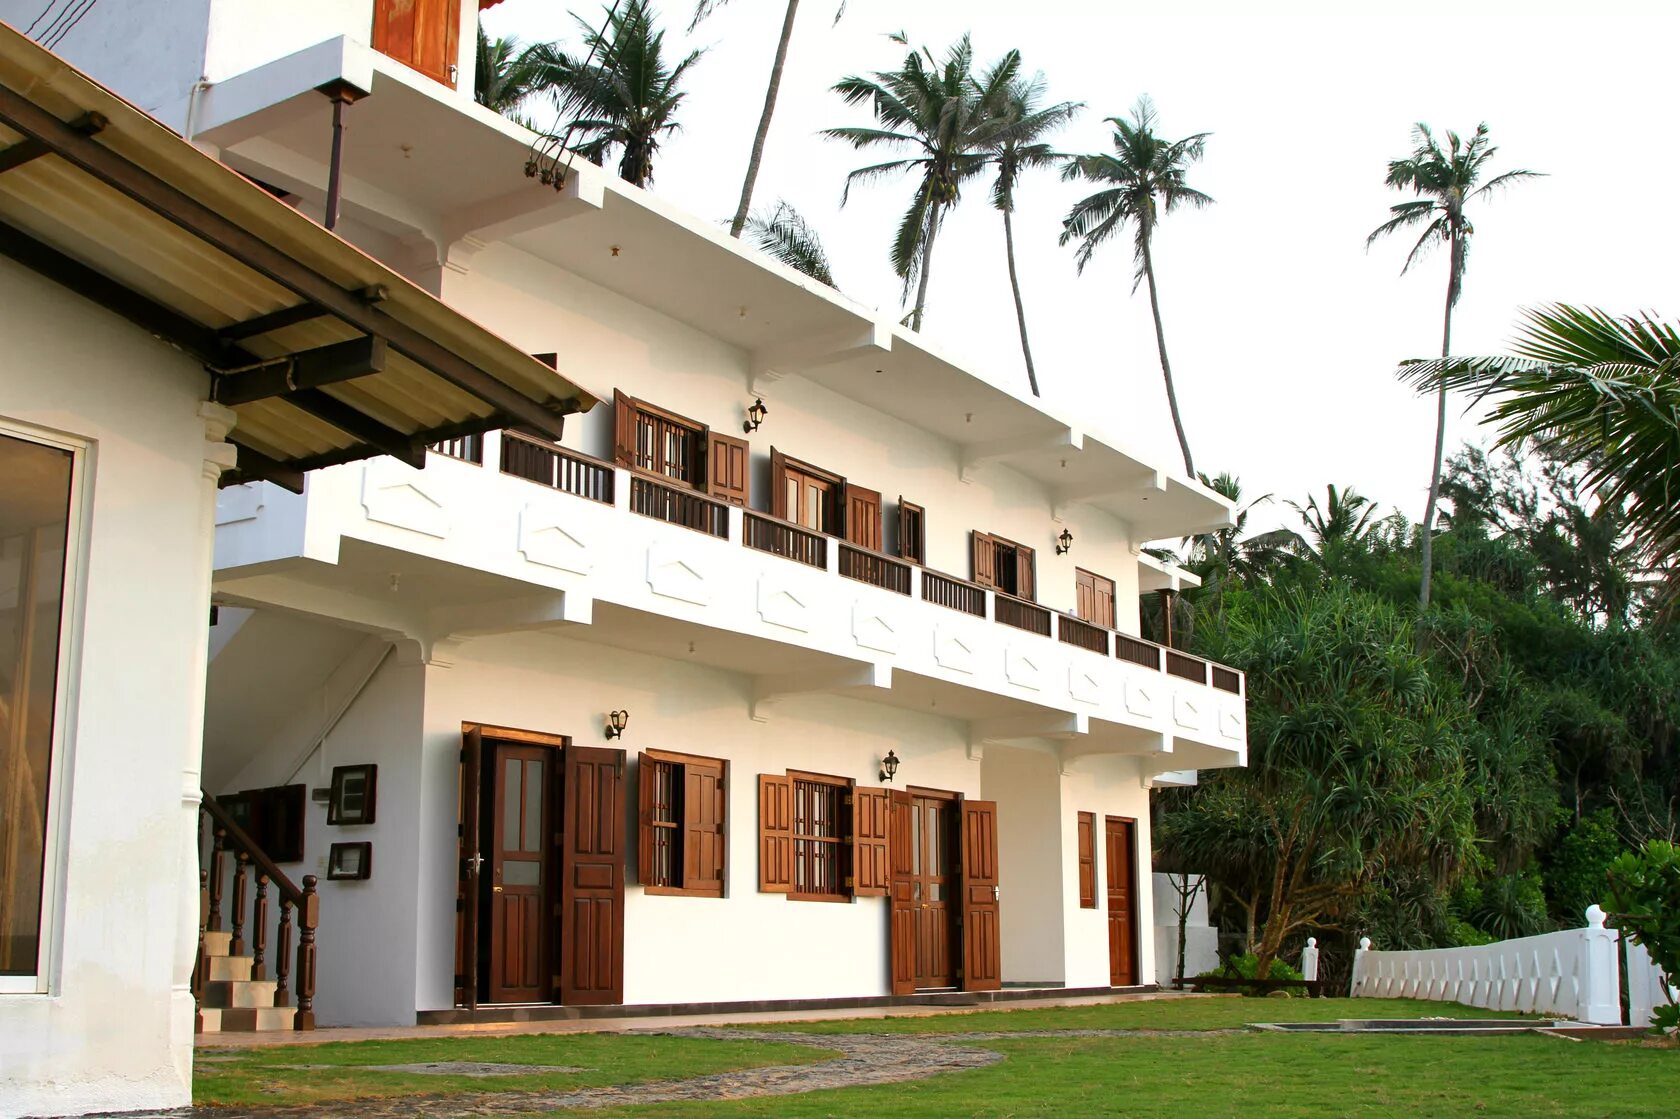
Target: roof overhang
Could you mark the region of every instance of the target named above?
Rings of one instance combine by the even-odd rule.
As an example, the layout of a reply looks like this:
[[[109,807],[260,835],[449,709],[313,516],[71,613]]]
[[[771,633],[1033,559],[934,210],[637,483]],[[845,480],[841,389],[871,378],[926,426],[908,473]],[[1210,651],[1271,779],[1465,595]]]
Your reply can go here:
[[[499,338],[192,145],[9,27],[0,23],[0,253],[108,308],[205,364],[210,398],[233,408],[240,466],[223,481],[268,478],[298,489],[305,470],[386,453],[423,466],[425,444],[494,428],[520,425],[558,437],[564,415],[592,407],[596,400],[540,361]]]

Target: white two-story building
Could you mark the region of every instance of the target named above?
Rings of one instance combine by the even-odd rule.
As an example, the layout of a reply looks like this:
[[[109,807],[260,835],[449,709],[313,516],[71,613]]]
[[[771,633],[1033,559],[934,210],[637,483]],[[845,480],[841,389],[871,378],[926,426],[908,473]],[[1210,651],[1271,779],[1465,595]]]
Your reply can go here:
[[[589,1005],[783,1004],[1023,988],[1103,989],[1145,984],[1153,961],[1148,789],[1246,758],[1241,674],[1138,639],[1138,598],[1190,578],[1141,552],[1142,544],[1232,523],[1228,502],[1077,419],[1025,398],[870,309],[771,262],[706,221],[586,164],[549,183],[527,175],[533,135],[472,103],[473,3],[324,0],[274,7],[224,0],[98,5],[60,48],[69,59],[287,201],[490,330],[543,359],[597,403],[552,438],[526,425],[426,445],[361,388],[357,363],[270,396],[227,436],[244,449],[238,476],[219,496],[203,773],[220,807],[206,838],[206,923],[218,957],[259,956],[252,968],[223,963],[204,1028],[262,1025],[275,980],[239,979],[290,967],[292,945],[258,906],[260,870],[320,877],[312,960],[293,969],[322,1025],[556,1015]],[[259,324],[270,342],[304,340],[319,324],[296,316]],[[261,410],[321,425],[313,443],[293,425],[264,426]],[[385,456],[334,465],[346,439]],[[248,396],[235,372],[217,383],[227,401]],[[0,19],[39,6],[0,0]]]

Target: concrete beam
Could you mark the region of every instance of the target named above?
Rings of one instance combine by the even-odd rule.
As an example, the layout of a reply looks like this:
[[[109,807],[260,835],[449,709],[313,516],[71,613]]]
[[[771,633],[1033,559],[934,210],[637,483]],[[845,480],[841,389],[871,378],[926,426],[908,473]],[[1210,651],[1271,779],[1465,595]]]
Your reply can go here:
[[[866,662],[840,668],[757,676],[753,678],[749,714],[754,721],[767,721],[770,706],[777,701],[793,696],[816,693],[827,694],[842,694],[881,689],[890,690],[892,683],[892,669],[890,665]]]
[[[788,375],[864,357],[884,361],[892,348],[892,329],[878,321],[871,321],[856,328],[796,339],[757,348],[750,353],[747,388],[750,393],[764,395],[766,386]]]
[[[1015,437],[962,445],[959,449],[959,479],[966,483],[973,481],[973,472],[983,464],[1025,454],[1044,451],[1082,451],[1084,446],[1084,433],[1069,426],[1049,436]]]
[[[1046,711],[1024,715],[996,717],[969,721],[969,739],[971,746],[994,742],[1006,742],[1024,739],[1073,739],[1089,733],[1089,716],[1083,713]]]

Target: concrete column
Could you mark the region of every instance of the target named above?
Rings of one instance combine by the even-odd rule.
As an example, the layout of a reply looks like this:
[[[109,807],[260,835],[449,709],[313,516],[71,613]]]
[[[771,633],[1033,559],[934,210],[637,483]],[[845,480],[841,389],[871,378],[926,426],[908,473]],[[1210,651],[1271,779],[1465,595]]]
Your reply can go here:
[[[1305,980],[1314,981],[1318,979],[1319,954],[1316,938],[1309,937],[1302,953],[1300,969]]]
[[[1585,911],[1588,924],[1582,931],[1582,985],[1580,1001],[1580,1016],[1583,1021],[1594,1024],[1621,1025],[1620,984],[1620,970],[1617,931],[1605,927],[1606,913],[1595,903]]]

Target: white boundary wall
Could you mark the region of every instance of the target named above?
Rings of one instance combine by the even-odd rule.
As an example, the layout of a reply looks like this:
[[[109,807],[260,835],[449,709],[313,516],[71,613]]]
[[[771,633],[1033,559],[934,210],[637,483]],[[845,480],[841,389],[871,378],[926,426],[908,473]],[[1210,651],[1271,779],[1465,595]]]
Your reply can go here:
[[[1362,938],[1354,960],[1350,996],[1406,998],[1458,1002],[1472,1006],[1518,1013],[1552,1014],[1595,1024],[1620,1024],[1618,932],[1604,927],[1605,913],[1596,904],[1587,910],[1588,927],[1476,946],[1416,951],[1371,951],[1369,938]]]
[[[1668,1003],[1680,1002],[1680,988],[1668,983],[1673,977],[1666,977],[1654,963],[1644,945],[1630,942],[1627,947],[1629,1022],[1634,1025],[1648,1025],[1655,1009]]]

